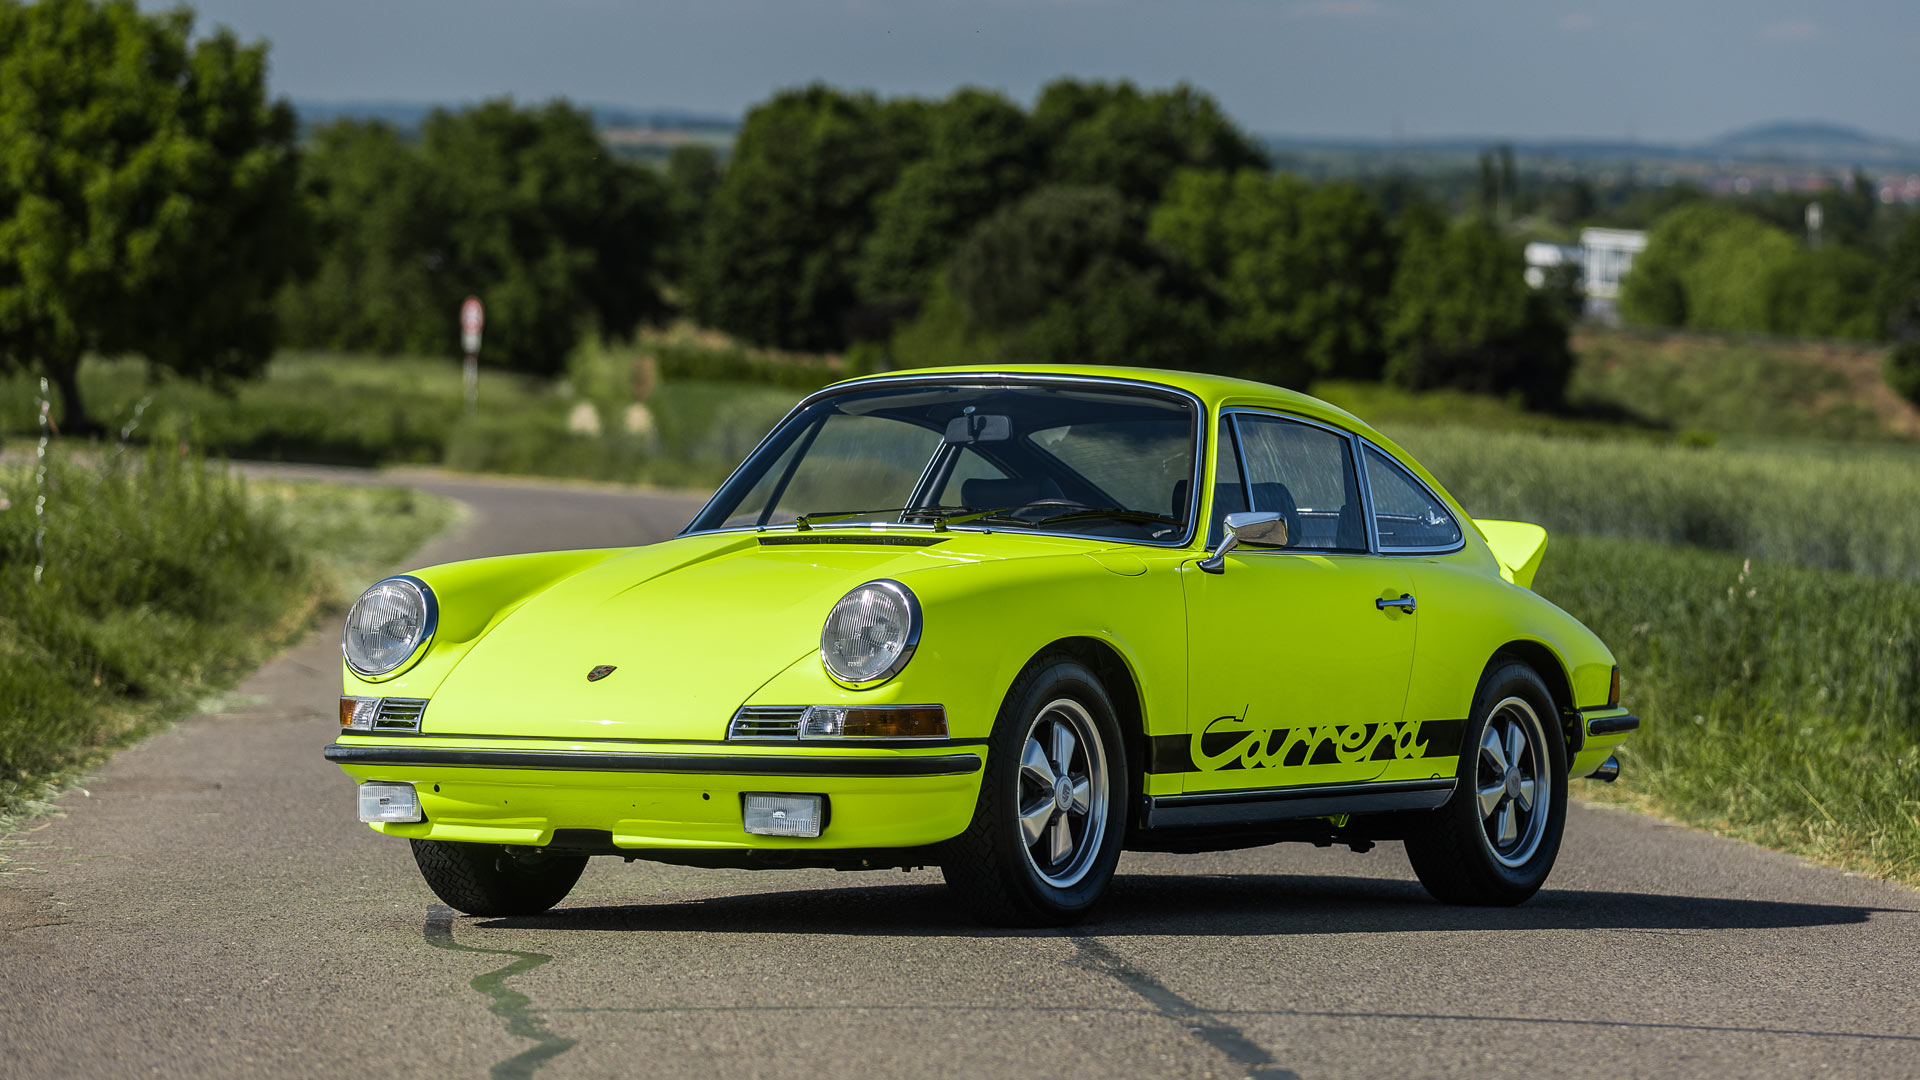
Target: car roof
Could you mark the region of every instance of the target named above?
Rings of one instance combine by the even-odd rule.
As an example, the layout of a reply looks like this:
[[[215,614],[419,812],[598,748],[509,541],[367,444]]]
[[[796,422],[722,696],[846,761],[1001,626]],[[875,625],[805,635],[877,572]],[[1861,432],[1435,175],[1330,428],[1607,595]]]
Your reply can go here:
[[[894,377],[945,375],[975,378],[999,375],[1039,375],[1118,380],[1163,386],[1185,391],[1200,399],[1210,411],[1231,407],[1269,407],[1325,421],[1380,441],[1385,440],[1371,425],[1343,409],[1303,393],[1255,381],[1196,372],[1111,365],[1065,365],[1009,364],[957,366],[910,369],[868,376],[834,385],[833,389],[854,384],[870,384]]]

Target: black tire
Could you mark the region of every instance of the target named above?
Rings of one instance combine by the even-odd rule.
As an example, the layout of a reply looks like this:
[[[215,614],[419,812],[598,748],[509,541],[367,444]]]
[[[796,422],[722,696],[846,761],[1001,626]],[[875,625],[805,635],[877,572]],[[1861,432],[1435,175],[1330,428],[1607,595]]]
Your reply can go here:
[[[499,845],[411,839],[412,852],[424,879],[435,894],[449,906],[469,915],[496,917],[533,915],[546,911],[566,897],[586,867],[588,856],[512,855]]]
[[[1072,659],[1042,657],[1021,673],[1005,698],[990,740],[979,800],[968,830],[944,846],[941,865],[951,893],[983,922],[1005,926],[1058,926],[1076,922],[1095,904],[1111,880],[1123,844],[1130,785],[1125,745],[1110,698],[1095,673]],[[1051,776],[1066,772],[1067,782],[1048,789],[1058,794],[1042,797],[1036,773],[1022,764],[1029,740],[1047,740],[1044,765]],[[1075,743],[1065,770],[1055,767],[1053,730],[1065,724]],[[1048,849],[1038,853],[1031,851],[1025,832],[1050,799],[1056,800],[1034,846]],[[1064,830],[1070,854],[1055,859],[1056,829]]]
[[[1567,749],[1552,696],[1539,676],[1523,662],[1499,662],[1483,678],[1464,737],[1455,791],[1449,802],[1417,826],[1404,841],[1408,857],[1421,883],[1434,898],[1446,903],[1483,906],[1516,905],[1531,897],[1543,884],[1557,857],[1565,822],[1568,779]],[[1529,742],[1518,769],[1502,770],[1509,735],[1518,728]],[[1491,724],[1500,753],[1482,750]],[[1513,840],[1500,839],[1508,822],[1513,822]],[[1533,759],[1532,788],[1525,774],[1527,758]],[[1530,791],[1533,809],[1527,809],[1518,795]],[[1546,798],[1539,798],[1539,780],[1546,780]],[[1493,799],[1491,812],[1482,797]],[[1534,753],[1535,741],[1545,754]],[[1537,737],[1526,732],[1537,727]]]

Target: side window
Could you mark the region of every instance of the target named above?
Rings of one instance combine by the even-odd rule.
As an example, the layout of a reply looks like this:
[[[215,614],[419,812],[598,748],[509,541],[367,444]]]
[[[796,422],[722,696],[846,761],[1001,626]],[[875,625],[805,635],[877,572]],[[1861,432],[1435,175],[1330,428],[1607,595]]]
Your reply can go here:
[[[1288,520],[1289,547],[1306,550],[1366,552],[1368,544],[1358,481],[1348,438],[1329,430],[1302,423],[1265,416],[1238,413],[1233,420],[1244,462],[1246,489],[1252,511],[1280,511]]]
[[[1382,550],[1450,547],[1462,541],[1461,531],[1446,507],[1431,495],[1396,463],[1369,446],[1366,451],[1368,481]]]

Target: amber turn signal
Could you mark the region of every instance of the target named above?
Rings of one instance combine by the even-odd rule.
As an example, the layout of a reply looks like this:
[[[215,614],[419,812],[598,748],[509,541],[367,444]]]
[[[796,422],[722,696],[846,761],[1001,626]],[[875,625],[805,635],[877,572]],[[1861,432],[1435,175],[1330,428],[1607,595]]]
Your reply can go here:
[[[943,705],[891,706],[817,706],[808,709],[799,726],[799,738],[820,738],[931,739],[946,738],[948,731]]]
[[[1615,665],[1612,669],[1609,694],[1607,703],[1608,707],[1617,707],[1621,699],[1621,675],[1619,666]]]
[[[342,696],[339,700],[339,712],[340,726],[344,729],[356,731],[371,731],[380,699],[362,697]]]

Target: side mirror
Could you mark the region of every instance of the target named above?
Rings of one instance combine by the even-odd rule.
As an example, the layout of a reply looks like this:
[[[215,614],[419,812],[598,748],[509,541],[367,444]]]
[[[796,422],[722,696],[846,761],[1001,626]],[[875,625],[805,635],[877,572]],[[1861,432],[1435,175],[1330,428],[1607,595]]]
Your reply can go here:
[[[1223,573],[1225,556],[1236,547],[1285,548],[1290,540],[1285,515],[1277,511],[1255,511],[1229,514],[1225,519],[1225,536],[1211,554],[1197,564],[1206,573]]]

